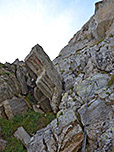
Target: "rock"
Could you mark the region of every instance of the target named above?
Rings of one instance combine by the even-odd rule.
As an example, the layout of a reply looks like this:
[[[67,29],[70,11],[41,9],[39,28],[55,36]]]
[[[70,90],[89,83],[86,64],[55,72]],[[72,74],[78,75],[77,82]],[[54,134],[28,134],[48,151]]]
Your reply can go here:
[[[30,138],[29,134],[27,133],[23,127],[19,127],[15,133],[14,132],[14,136],[18,139],[21,140],[25,147],[26,147],[27,149],[28,145]]]
[[[40,130],[31,138],[29,143],[28,152],[41,152],[44,150],[46,150],[46,152],[57,152],[55,151],[67,152],[65,151],[71,152],[76,151],[76,152],[80,149],[82,142],[83,138],[83,134],[82,130],[77,121],[77,119],[74,112],[71,110],[65,110],[67,111],[60,112],[57,118],[58,119],[53,120],[47,127]]]
[[[108,133],[111,136],[107,137],[107,140],[103,140],[102,138],[107,131],[107,125],[109,130],[112,130],[113,126],[113,113],[110,106],[108,106],[103,102],[105,101],[100,100],[96,100],[87,107],[87,110],[85,105],[81,107],[78,111],[81,117],[81,121],[83,124],[85,126],[88,138],[89,145],[90,145],[88,149],[90,149],[87,151],[96,150],[99,146],[101,152],[105,144],[106,145],[107,145],[107,141],[108,139],[110,144],[109,147],[111,148],[113,143],[112,142],[112,138],[113,134],[112,132]]]
[[[47,152],[48,148],[50,151],[51,152],[55,152],[57,150],[56,146],[56,142],[52,132],[49,126],[46,126],[48,127],[42,129],[38,131],[37,132],[30,140],[29,146],[28,148],[28,152],[43,152],[41,151],[46,150],[46,152]]]
[[[109,96],[109,100],[114,101],[114,93],[113,93]]]
[[[49,101],[47,102],[48,106],[50,103],[51,109],[52,107],[53,112],[57,112],[60,101],[62,90],[62,86],[61,79],[59,75],[55,69],[52,63],[47,55],[43,50],[41,46],[37,45],[34,47],[33,47],[29,55],[25,58],[25,62],[28,67],[33,74],[34,72],[34,79],[36,76],[35,82],[36,80],[36,84],[38,88],[42,93],[44,97],[45,95],[44,101],[47,97]],[[39,104],[43,102],[43,100],[42,100]],[[48,102],[50,101],[51,103]],[[39,102],[39,100],[37,101]],[[45,102],[44,103],[45,105]]]
[[[33,110],[38,113],[44,113],[43,110],[42,111],[39,107],[41,106],[37,105],[33,105]]]
[[[95,62],[98,68],[105,71],[112,71],[114,67],[113,60],[114,62],[114,55],[113,51],[110,50],[109,52],[109,46],[104,46],[103,48],[102,46],[99,52],[96,52],[95,59],[96,61]]]
[[[18,96],[20,94],[24,95],[28,93],[27,79],[30,77],[27,75],[27,70],[24,62],[17,60],[15,62],[11,64],[7,63],[4,64],[0,63],[0,103],[5,100],[7,99],[11,99],[14,96]]]
[[[27,83],[25,79],[25,74],[22,68],[23,67],[17,66],[16,74],[17,78],[18,81],[21,89],[21,93],[22,95],[26,95],[28,92]]]
[[[82,119],[81,120],[84,126],[86,125],[93,124],[96,122],[104,119],[105,121],[106,116],[111,110],[111,108],[105,104],[102,100],[95,100],[94,102],[90,104],[91,105],[87,108],[87,112],[86,109],[86,107],[85,106],[80,109],[79,108],[79,112],[80,114]]]
[[[75,111],[77,109],[81,107],[82,101],[80,97],[76,96],[75,92],[74,94],[67,91],[67,92],[64,93],[62,98],[61,101],[59,108],[60,110],[71,109]]]
[[[101,74],[99,73],[97,74],[96,74],[86,79],[77,85],[76,90],[76,91],[80,97],[82,97],[83,100],[89,100],[94,96],[96,95],[94,94],[98,94],[100,93],[104,90],[106,90],[109,78],[109,76],[105,74]]]
[[[50,105],[50,100],[45,96],[43,94],[40,90],[40,88],[39,90],[36,86],[34,89],[34,96],[36,100],[37,102],[38,100],[38,104],[39,104],[41,109],[45,112],[52,112],[51,103]]]
[[[109,86],[109,81],[113,83],[114,63],[114,0],[103,0],[95,4],[95,14],[90,19],[73,37],[69,42],[68,45],[64,47],[53,62],[53,64],[43,50],[41,46],[37,45],[33,48],[25,60],[25,63],[18,60],[15,61],[12,65],[8,63],[4,65],[0,63],[0,115],[6,115],[10,118],[13,117],[14,113],[21,112],[22,107],[27,107],[23,104],[18,107],[17,101],[14,102],[10,101],[13,96],[18,96],[18,94],[25,95],[29,92],[39,102],[32,106],[35,112],[56,112],[60,110],[57,114],[57,118],[45,127],[37,131],[31,138],[27,135],[27,138],[20,135],[19,130],[22,134],[26,134],[23,128],[17,130],[16,134],[22,141],[27,148],[28,152],[76,152],[80,151],[95,152],[112,152],[114,145],[113,137],[114,127],[114,85]],[[7,100],[6,104],[2,104],[4,100]]]
[[[5,148],[7,143],[8,142],[0,138],[0,152],[2,152]]]
[[[27,110],[28,108],[26,103],[24,99],[20,99],[15,97],[13,98],[12,99],[3,101],[4,110],[6,115],[7,115],[8,119],[12,119],[13,117],[14,116],[18,114],[25,114],[23,113],[27,112]]]

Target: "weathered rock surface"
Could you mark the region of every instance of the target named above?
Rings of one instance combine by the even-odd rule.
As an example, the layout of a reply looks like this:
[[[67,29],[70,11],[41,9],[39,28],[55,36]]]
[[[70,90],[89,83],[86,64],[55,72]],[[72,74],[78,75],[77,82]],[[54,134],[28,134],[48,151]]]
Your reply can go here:
[[[2,152],[5,148],[7,143],[8,142],[0,138],[0,151]]]
[[[4,111],[8,118],[8,119],[12,119],[15,115],[22,114],[26,113],[28,108],[26,103],[24,99],[19,99],[15,97],[11,98],[13,99],[3,101],[3,103],[2,103],[4,107]]]
[[[14,135],[17,139],[21,140],[25,147],[27,148],[30,138],[29,134],[27,133],[23,127],[19,127],[15,133]]]
[[[2,102],[7,99],[7,101],[17,94],[25,95],[28,94],[34,96],[37,101],[36,105],[33,105],[33,110],[40,113],[45,112],[57,112],[58,108],[60,110],[57,114],[57,118],[45,127],[35,133],[31,139],[27,134],[27,139],[23,133],[23,129],[18,129],[16,133],[18,138],[23,142],[27,148],[28,152],[86,152],[110,152],[114,151],[114,76],[114,0],[104,0],[95,4],[95,13],[85,25],[74,36],[69,42],[61,51],[58,57],[52,63],[41,47],[37,45],[33,48],[25,60],[26,65],[22,62],[21,64],[17,59],[12,65],[6,64],[4,68],[2,64],[0,64],[0,116],[2,116],[4,111],[4,106]],[[11,106],[15,113],[19,112],[17,108],[15,112],[15,105],[12,101]],[[63,93],[61,92],[63,87]],[[27,64],[28,69],[26,69]],[[29,71],[29,74],[26,72]]]
[[[114,118],[113,114],[114,108],[114,100],[113,96],[114,88],[114,83],[112,82],[110,83],[112,77],[114,73],[114,0],[103,0],[103,1],[96,3],[95,13],[90,19],[82,28],[80,31],[75,34],[73,38],[69,41],[68,45],[64,47],[61,51],[59,55],[53,62],[55,66],[62,78],[64,85],[65,93],[63,93],[61,102],[59,108],[62,109],[68,109],[73,108],[79,115],[79,119],[80,119],[85,130],[88,138],[88,143],[89,144],[85,143],[85,148],[87,152],[111,152],[113,148],[114,144],[113,139],[113,130]]]
[[[77,121],[77,119],[73,110],[65,110],[67,111],[62,111],[58,113],[57,118],[58,119],[53,120],[47,127],[42,129],[38,131],[37,132],[30,140],[28,148],[28,152],[44,152],[42,151],[49,152],[75,152],[73,151],[78,152],[78,151],[81,147],[83,139],[83,133],[81,128]]]
[[[35,96],[41,106],[42,109],[45,109],[46,112],[45,103],[48,105],[50,105],[53,111],[53,112],[57,112],[60,101],[62,90],[62,86],[61,79],[59,75],[55,69],[51,61],[47,55],[43,50],[41,46],[37,45],[34,47],[33,47],[29,55],[25,58],[25,62],[28,67],[31,74],[31,75],[35,75],[32,77],[35,79],[37,87],[35,91]],[[51,110],[50,108],[48,111]],[[38,91],[37,89],[38,87]]]
[[[25,80],[27,73],[27,71],[24,63],[19,61],[20,60],[16,60],[13,64],[5,63],[7,64],[1,64],[0,62],[0,103],[5,100],[8,99],[12,98],[12,97],[17,95],[20,94],[26,94],[28,93],[27,84],[26,80]]]

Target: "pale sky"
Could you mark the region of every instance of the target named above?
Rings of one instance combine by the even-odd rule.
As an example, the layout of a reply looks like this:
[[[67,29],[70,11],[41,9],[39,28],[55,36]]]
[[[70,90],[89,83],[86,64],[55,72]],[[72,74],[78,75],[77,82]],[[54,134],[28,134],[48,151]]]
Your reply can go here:
[[[24,59],[30,51],[33,46],[37,44],[41,45],[52,60],[58,55],[60,51],[68,42],[79,29],[87,22],[89,18],[93,15],[95,7],[94,6],[95,2],[100,1],[98,0],[0,0],[0,62],[4,63],[6,61],[11,63],[17,58],[21,59],[19,60],[24,60]]]

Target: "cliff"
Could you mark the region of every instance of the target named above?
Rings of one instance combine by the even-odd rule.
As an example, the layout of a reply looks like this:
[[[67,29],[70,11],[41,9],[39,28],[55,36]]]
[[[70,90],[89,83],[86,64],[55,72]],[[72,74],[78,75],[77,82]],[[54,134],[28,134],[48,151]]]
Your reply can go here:
[[[12,149],[18,148],[18,151],[39,152],[110,152],[114,151],[114,73],[114,0],[104,0],[95,4],[95,13],[90,19],[73,37],[68,43],[60,52],[60,53],[52,63],[41,46],[37,45],[33,47],[29,55],[25,58],[25,62],[21,62],[17,60],[12,64],[0,64],[0,129],[0,135],[1,151],[8,152],[8,146],[12,148],[11,143],[7,140],[9,136],[14,139],[21,140],[24,146],[20,143],[17,144],[22,148],[20,150],[16,144]],[[4,125],[8,124],[3,122],[9,122],[13,125],[16,126],[11,133],[6,134]]]

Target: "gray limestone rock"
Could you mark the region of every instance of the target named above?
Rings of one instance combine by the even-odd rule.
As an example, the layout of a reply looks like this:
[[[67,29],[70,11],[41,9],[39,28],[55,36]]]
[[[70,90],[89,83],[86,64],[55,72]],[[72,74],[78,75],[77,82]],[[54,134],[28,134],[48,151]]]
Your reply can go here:
[[[21,94],[26,95],[28,92],[27,83],[25,79],[25,74],[22,68],[23,67],[17,66],[16,75],[18,81],[21,89]]]
[[[101,152],[105,147],[104,145],[106,145],[107,148],[111,149],[113,144],[112,142],[113,132],[112,132],[114,121],[113,116],[113,112],[110,106],[108,106],[103,102],[105,101],[100,100],[96,100],[92,103],[87,105],[89,106],[87,108],[86,105],[82,106],[78,111],[80,115],[81,119],[81,121],[83,124],[85,126],[88,138],[89,145],[88,150],[89,151],[98,149],[98,146]],[[109,145],[107,145],[107,143],[109,140]],[[104,139],[103,137],[106,135],[106,136]],[[109,129],[110,131],[110,132],[108,131]]]
[[[35,79],[38,90],[40,90],[40,91],[44,97],[43,98],[47,100],[45,101],[44,100],[44,105],[46,101],[47,101],[48,106],[50,103],[51,109],[52,107],[53,112],[57,112],[60,101],[62,90],[62,86],[61,79],[59,75],[55,69],[51,61],[47,55],[43,50],[41,46],[37,45],[36,46],[32,48],[31,52],[29,54],[25,59],[25,62],[29,69],[33,72],[36,77],[36,79]],[[37,101],[43,106],[43,100],[39,102],[40,99]],[[38,100],[38,96],[36,94],[37,98]],[[46,99],[47,97],[48,99],[48,100]],[[48,102],[50,101],[51,103]]]
[[[27,133],[23,127],[19,127],[15,133],[14,132],[14,136],[18,139],[21,140],[25,147],[26,147],[27,149],[28,145],[30,138],[29,134]]]
[[[67,152],[65,151],[71,152],[75,151],[76,152],[80,149],[82,143],[83,137],[83,135],[82,130],[77,121],[77,119],[74,112],[71,110],[64,110],[66,111],[62,111],[57,114],[57,119],[53,120],[47,127],[42,129],[38,131],[37,132],[30,140],[28,148],[28,152],[42,152],[43,150],[47,152]]]
[[[108,88],[107,84],[109,79],[109,76],[106,74],[102,74],[99,73],[95,74],[92,76],[86,79],[77,85],[78,86],[74,88],[76,88],[76,91],[81,98],[85,101],[85,100],[89,100],[97,94],[102,93],[100,92],[104,92],[102,91],[107,89],[105,88]]]

